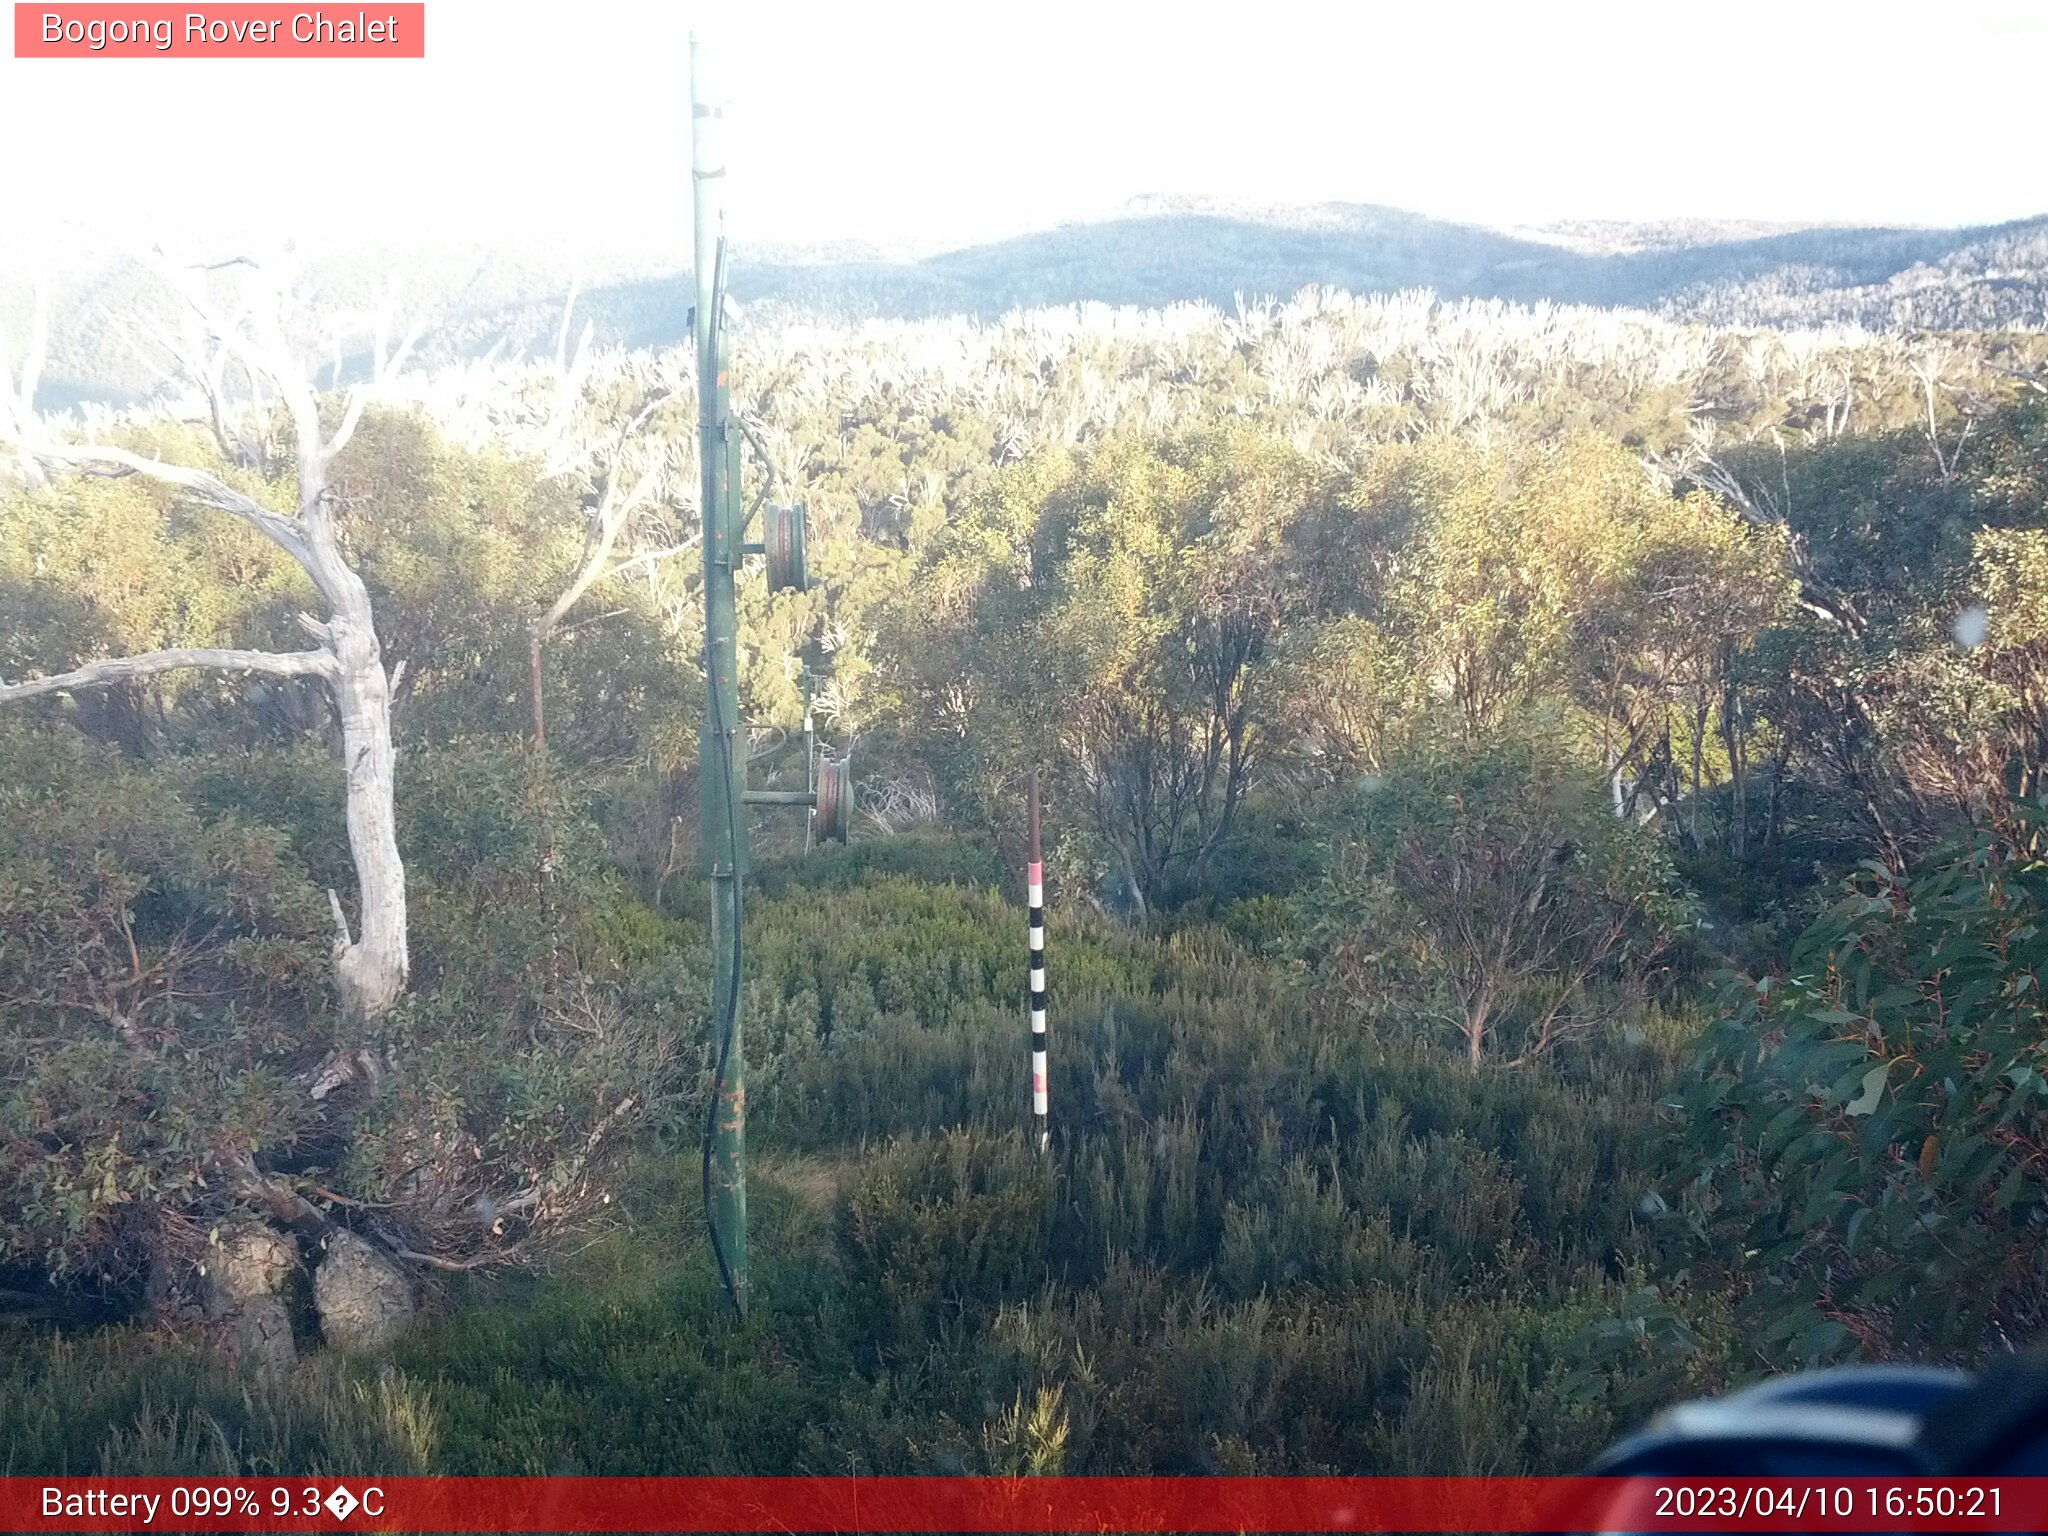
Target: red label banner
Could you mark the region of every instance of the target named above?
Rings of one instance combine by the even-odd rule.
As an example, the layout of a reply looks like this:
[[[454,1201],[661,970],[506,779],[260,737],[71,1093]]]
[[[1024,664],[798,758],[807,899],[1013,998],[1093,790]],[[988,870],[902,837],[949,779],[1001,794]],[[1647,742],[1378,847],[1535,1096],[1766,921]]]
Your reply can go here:
[[[362,8],[279,5],[266,3],[221,3],[186,6],[163,4],[65,4],[18,0],[14,7],[14,51],[16,58],[423,58],[425,54],[425,3],[374,3]]]
[[[7,1531],[474,1532],[873,1532],[878,1533],[1639,1531],[2048,1531],[2048,1479],[1348,1478],[242,1478],[0,1478],[0,1528]]]

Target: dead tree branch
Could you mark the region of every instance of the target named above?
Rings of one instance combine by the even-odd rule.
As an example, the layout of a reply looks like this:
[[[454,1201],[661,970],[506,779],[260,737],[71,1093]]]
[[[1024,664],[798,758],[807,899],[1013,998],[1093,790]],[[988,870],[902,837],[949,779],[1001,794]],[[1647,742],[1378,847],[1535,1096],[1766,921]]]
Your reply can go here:
[[[0,683],[0,703],[48,694],[110,686],[170,671],[193,668],[283,676],[316,676],[331,680],[335,672],[335,657],[326,650],[280,653],[230,649],[188,648],[164,650],[95,662],[66,673],[48,676],[17,684]]]
[[[530,669],[535,749],[545,750],[543,650],[562,620],[590,588],[606,576],[612,549],[629,516],[649,499],[659,483],[665,466],[658,454],[628,490],[621,491],[627,446],[659,409],[677,397],[671,390],[658,391],[618,431],[602,471],[604,487],[590,521],[593,535],[587,544],[588,552],[574,578],[533,625],[530,642]]]

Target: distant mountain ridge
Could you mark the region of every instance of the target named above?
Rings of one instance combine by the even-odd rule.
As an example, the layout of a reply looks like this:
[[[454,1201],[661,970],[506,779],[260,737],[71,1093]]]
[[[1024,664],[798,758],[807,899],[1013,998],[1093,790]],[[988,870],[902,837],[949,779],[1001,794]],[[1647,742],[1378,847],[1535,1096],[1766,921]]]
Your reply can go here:
[[[1991,226],[1936,228],[1775,225],[1744,221],[1570,221],[1519,229],[1491,228],[1364,203],[1264,206],[1152,193],[1108,217],[920,256],[851,240],[819,244],[734,244],[734,298],[771,314],[842,320],[963,314],[992,318],[1014,308],[1093,302],[1150,307],[1191,300],[1229,306],[1237,295],[1286,297],[1311,284],[1362,293],[1428,288],[1445,297],[1637,308],[1679,319],[1738,326],[1945,329],[2048,328],[2048,215]],[[405,256],[414,284],[438,289],[447,305],[437,331],[442,355],[477,355],[498,342],[517,352],[551,347],[577,262],[564,249],[499,252],[478,269],[476,254],[444,250]],[[54,405],[82,399],[128,400],[148,391],[155,380],[104,319],[144,301],[148,281],[132,263],[114,262],[60,285],[47,397]],[[680,341],[692,295],[685,251],[670,271],[647,259],[588,263],[577,312],[607,343],[640,346]],[[356,304],[376,288],[394,253],[369,252],[316,265],[316,287]],[[0,326],[19,321],[20,295],[0,299]]]

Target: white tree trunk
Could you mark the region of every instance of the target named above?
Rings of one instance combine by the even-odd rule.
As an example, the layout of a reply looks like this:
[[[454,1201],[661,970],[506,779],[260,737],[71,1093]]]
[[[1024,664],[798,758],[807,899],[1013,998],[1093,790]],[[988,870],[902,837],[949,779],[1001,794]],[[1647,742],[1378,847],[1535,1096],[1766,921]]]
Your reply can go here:
[[[374,1019],[390,1008],[405,988],[409,972],[405,876],[397,844],[395,822],[395,758],[390,711],[391,690],[372,622],[368,596],[359,577],[344,566],[355,613],[335,613],[333,650],[338,666],[332,685],[341,720],[346,782],[346,820],[359,889],[359,916],[352,942],[345,927],[337,943],[337,987],[344,1016],[359,1022]]]
[[[360,898],[353,935],[338,898],[329,893],[339,932],[334,946],[338,999],[344,1020],[358,1025],[383,1015],[404,991],[409,972],[405,875],[395,829],[395,758],[391,721],[391,681],[383,662],[367,588],[341,554],[331,516],[329,473],[331,462],[352,436],[368,398],[365,388],[352,393],[336,431],[323,435],[309,373],[294,363],[275,306],[256,314],[254,334],[223,322],[193,286],[185,292],[218,340],[244,364],[251,378],[266,377],[279,389],[293,417],[299,483],[296,515],[280,514],[208,472],[150,459],[116,446],[45,441],[31,407],[39,348],[11,397],[11,408],[0,425],[17,443],[24,463],[37,472],[48,466],[92,473],[140,474],[172,486],[252,526],[292,556],[310,577],[328,609],[325,621],[302,615],[300,623],[320,644],[313,652],[273,653],[231,650],[171,650],[93,663],[65,674],[0,687],[1,700],[111,684],[184,666],[324,677],[341,719],[346,788],[346,820]],[[417,339],[417,330],[387,354],[379,325],[374,386],[398,370]]]

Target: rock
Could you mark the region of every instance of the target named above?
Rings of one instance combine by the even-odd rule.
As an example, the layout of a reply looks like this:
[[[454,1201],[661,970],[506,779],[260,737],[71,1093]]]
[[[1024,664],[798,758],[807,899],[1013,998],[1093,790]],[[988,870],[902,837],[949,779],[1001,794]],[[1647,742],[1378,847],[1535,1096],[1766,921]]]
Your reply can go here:
[[[256,1222],[226,1230],[209,1252],[205,1262],[205,1305],[209,1316],[219,1319],[234,1315],[245,1303],[278,1296],[299,1259],[291,1238],[273,1228]]]
[[[289,1371],[297,1359],[290,1314],[282,1293],[299,1260],[295,1245],[288,1236],[258,1222],[230,1228],[210,1249],[205,1264],[203,1296],[207,1316],[225,1324],[228,1346],[255,1366],[260,1375],[274,1375]]]
[[[235,1315],[230,1340],[232,1348],[244,1359],[253,1363],[260,1375],[273,1376],[289,1372],[298,1359],[290,1316],[282,1299],[275,1295],[246,1301]]]
[[[325,1252],[314,1274],[314,1297],[324,1339],[334,1347],[351,1350],[376,1350],[384,1347],[409,1330],[415,1311],[410,1281],[396,1265],[365,1240],[346,1229],[336,1229],[325,1241]]]

